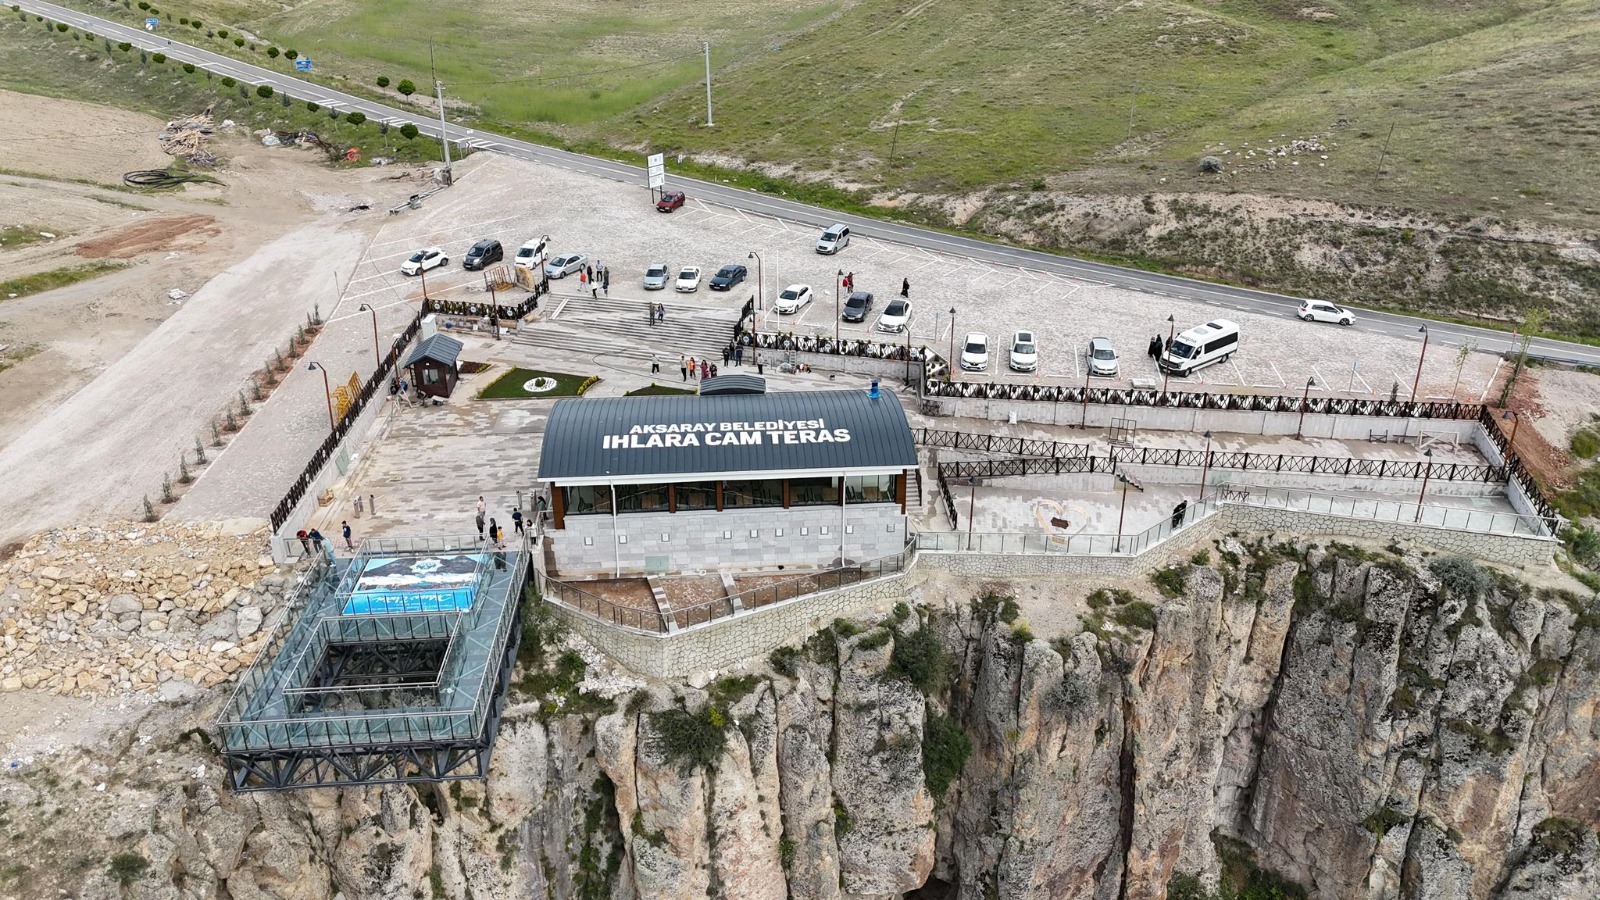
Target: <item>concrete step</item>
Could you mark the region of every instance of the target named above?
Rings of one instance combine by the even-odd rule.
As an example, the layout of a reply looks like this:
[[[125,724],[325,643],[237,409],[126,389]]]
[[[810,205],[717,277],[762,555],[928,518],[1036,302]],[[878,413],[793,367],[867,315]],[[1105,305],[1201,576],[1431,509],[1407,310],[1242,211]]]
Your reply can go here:
[[[726,323],[730,328],[739,318],[739,310],[704,306],[694,302],[693,295],[678,294],[674,292],[662,292],[642,298],[604,297],[593,298],[585,295],[554,295],[555,310],[551,318],[557,320],[576,317],[636,319],[644,323],[646,306],[656,304],[665,305],[667,321],[684,320]]]
[[[676,367],[676,355],[681,354],[720,361],[721,351],[726,341],[719,343],[717,336],[690,329],[671,330],[661,325],[641,334],[617,333],[602,330],[538,323],[524,326],[513,338],[513,342],[521,345],[551,350],[570,351],[644,361],[654,352],[660,355],[663,370]],[[641,331],[650,327],[640,324]]]

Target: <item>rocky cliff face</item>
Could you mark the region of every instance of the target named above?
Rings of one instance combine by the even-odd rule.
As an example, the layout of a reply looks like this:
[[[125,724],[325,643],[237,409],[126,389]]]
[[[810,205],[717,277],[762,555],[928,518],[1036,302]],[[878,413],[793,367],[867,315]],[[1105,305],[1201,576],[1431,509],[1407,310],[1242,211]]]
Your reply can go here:
[[[849,898],[1191,898],[1239,893],[1332,898],[1578,899],[1600,895],[1595,823],[1600,820],[1600,614],[1593,601],[1529,587],[1458,560],[1407,561],[1352,549],[1247,548],[1224,540],[1218,565],[1185,567],[1137,589],[1096,591],[1077,633],[1036,639],[993,585],[987,597],[938,609],[901,607],[880,622],[840,623],[739,673],[706,683],[648,685],[600,670],[604,659],[536,617],[530,624],[526,679],[502,729],[489,782],[235,797],[222,793],[202,736],[177,737],[212,709],[164,705],[94,747],[36,761],[0,783],[0,812],[11,835],[0,895],[280,898],[604,897]]]

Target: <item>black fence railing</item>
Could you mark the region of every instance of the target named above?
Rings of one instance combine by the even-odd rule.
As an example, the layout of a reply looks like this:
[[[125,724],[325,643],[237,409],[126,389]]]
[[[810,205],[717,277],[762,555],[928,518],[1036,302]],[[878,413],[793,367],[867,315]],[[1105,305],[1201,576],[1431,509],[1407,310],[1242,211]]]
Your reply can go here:
[[[998,453],[1020,456],[1059,458],[1089,456],[1089,445],[1082,443],[1073,443],[1042,439],[1033,439],[994,434],[932,429],[914,429],[915,442],[921,446]]]
[[[523,300],[514,303],[481,301],[440,300],[433,298],[424,299],[423,314],[434,313],[453,316],[474,317],[489,317],[499,319],[520,319],[538,307],[538,298],[549,292],[548,283],[541,281]]]
[[[275,532],[285,524],[329,460],[333,457],[343,440],[375,394],[384,389],[391,374],[395,369],[405,348],[420,330],[421,316],[419,312],[396,339],[372,377],[366,382],[331,432],[312,455],[305,467],[270,514],[271,529]]]
[[[1479,423],[1488,439],[1494,443],[1501,453],[1510,479],[1516,482],[1538,515],[1552,524],[1552,531],[1560,519],[1556,509],[1531,471],[1521,459],[1511,445],[1502,420],[1498,420],[1490,407],[1483,406],[1478,417]]]
[[[958,518],[945,470],[945,465],[940,465],[935,471],[938,491],[953,529],[959,528]]]

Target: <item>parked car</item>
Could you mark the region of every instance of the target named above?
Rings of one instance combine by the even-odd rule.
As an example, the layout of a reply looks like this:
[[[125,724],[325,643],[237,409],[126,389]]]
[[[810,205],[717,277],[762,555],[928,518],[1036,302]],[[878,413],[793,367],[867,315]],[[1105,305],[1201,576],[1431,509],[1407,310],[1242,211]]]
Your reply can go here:
[[[701,269],[696,266],[690,266],[682,269],[679,273],[675,283],[675,291],[687,293],[697,291],[701,278]]]
[[[492,239],[483,239],[474,244],[468,251],[463,259],[462,265],[464,269],[473,270],[480,270],[489,265],[503,260],[503,248],[500,241]]]
[[[545,265],[545,272],[548,277],[555,278],[563,278],[578,271],[582,270],[587,262],[587,258],[580,254],[562,254]]]
[[[720,268],[708,283],[710,289],[715,290],[726,291],[741,283],[747,275],[746,266],[730,264]]]
[[[656,204],[656,208],[659,212],[668,213],[684,205],[686,198],[683,192],[671,191],[673,192],[664,192],[660,199]]]
[[[434,247],[416,251],[401,266],[401,272],[405,275],[417,275],[424,270],[448,265],[448,259],[441,248]]]
[[[1301,304],[1298,314],[1300,318],[1306,321],[1327,322],[1335,322],[1344,326],[1352,325],[1355,320],[1355,314],[1347,308],[1321,301],[1306,300]]]
[[[532,270],[531,269],[541,266],[547,261],[546,246],[546,239],[540,238],[531,240],[523,244],[517,251],[514,258],[514,265]]]
[[[873,305],[874,297],[872,293],[864,291],[856,291],[851,293],[845,302],[841,316],[842,320],[846,322],[863,322]]]
[[[959,367],[967,371],[982,371],[987,369],[989,360],[988,339],[986,334],[975,332],[967,334],[962,344]]]
[[[1228,360],[1238,349],[1241,337],[1239,325],[1228,320],[1219,319],[1191,328],[1179,333],[1158,359],[1158,368],[1171,375],[1185,377],[1206,366]]]
[[[1014,336],[1009,355],[1009,366],[1012,370],[1022,372],[1031,372],[1036,371],[1038,364],[1038,352],[1034,334],[1030,331],[1017,331]]]
[[[775,305],[776,311],[781,314],[795,314],[812,301],[813,297],[810,286],[801,284],[787,286],[779,295]]]
[[[670,269],[665,262],[651,263],[647,268],[643,281],[643,288],[647,290],[657,290],[664,289],[670,276]]]
[[[1089,343],[1086,353],[1089,374],[1093,376],[1114,377],[1119,374],[1119,356],[1112,343],[1107,337],[1094,337]]]
[[[850,229],[842,224],[834,224],[824,231],[820,238],[816,247],[817,253],[827,255],[834,254],[848,246],[850,239]]]
[[[911,315],[912,307],[908,300],[901,298],[894,298],[886,306],[875,327],[880,331],[895,333],[906,331]]]

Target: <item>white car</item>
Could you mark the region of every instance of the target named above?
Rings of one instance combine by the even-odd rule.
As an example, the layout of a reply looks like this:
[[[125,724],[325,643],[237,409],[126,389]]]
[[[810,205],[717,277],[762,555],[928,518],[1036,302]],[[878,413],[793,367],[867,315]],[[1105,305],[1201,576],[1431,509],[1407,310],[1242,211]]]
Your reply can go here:
[[[781,314],[795,314],[812,301],[813,297],[810,286],[801,284],[787,286],[779,295],[775,304],[776,311]]]
[[[1321,301],[1306,300],[1302,303],[1299,309],[1298,316],[1305,321],[1334,322],[1346,326],[1352,325],[1355,320],[1355,314],[1349,309]]]
[[[1096,337],[1091,339],[1086,352],[1088,370],[1090,375],[1104,377],[1116,377],[1119,373],[1119,356],[1112,343],[1107,337]]]
[[[675,284],[675,291],[684,293],[695,292],[699,287],[702,273],[700,267],[690,266],[682,269],[678,275]]]
[[[545,251],[546,243],[545,239],[534,239],[523,244],[516,253],[514,259],[514,265],[530,270],[544,264],[548,258]]]
[[[1038,350],[1034,335],[1031,331],[1020,331],[1015,333],[1009,355],[1009,365],[1012,370],[1020,372],[1032,372],[1037,370],[1038,362]]]
[[[898,333],[906,330],[912,310],[911,305],[908,300],[900,298],[894,298],[886,305],[875,326],[877,330],[885,332]]]
[[[669,267],[665,262],[649,264],[643,280],[643,288],[647,290],[659,290],[665,288],[669,275]]]
[[[986,334],[974,332],[967,334],[963,342],[959,364],[962,369],[968,371],[986,371],[989,361],[988,338]]]
[[[583,269],[587,261],[586,257],[580,254],[564,254],[557,257],[545,265],[545,274],[551,278],[561,278],[579,271]]]
[[[416,251],[401,265],[401,272],[405,275],[416,275],[427,269],[445,266],[449,261],[442,248],[434,247]]]

